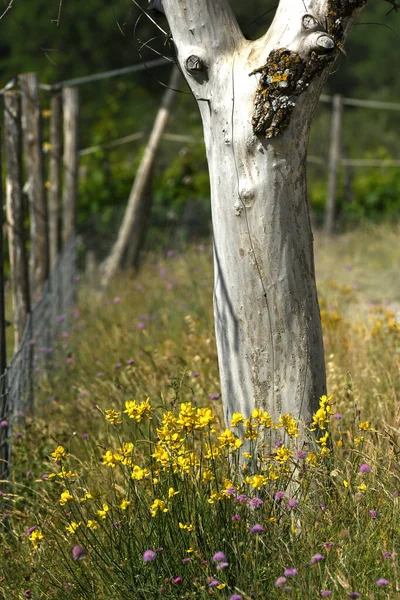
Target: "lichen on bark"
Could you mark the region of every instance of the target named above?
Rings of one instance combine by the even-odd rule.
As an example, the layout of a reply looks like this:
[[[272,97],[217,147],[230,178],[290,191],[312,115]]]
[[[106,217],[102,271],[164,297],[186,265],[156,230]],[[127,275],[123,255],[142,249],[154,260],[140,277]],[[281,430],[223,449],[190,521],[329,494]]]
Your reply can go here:
[[[252,120],[253,131],[255,135],[262,135],[268,139],[279,135],[287,126],[296,103],[296,98],[306,90],[314,77],[323,70],[327,63],[334,60],[336,54],[318,54],[313,51],[308,61],[303,60],[298,54],[287,49],[283,48],[271,52],[265,65],[253,71],[250,75],[261,73],[261,75],[255,97],[255,108]]]
[[[339,51],[343,51],[343,43],[349,19],[366,4],[368,0],[329,0],[324,24],[312,15],[304,15],[303,20],[304,36],[309,35],[313,22],[317,25],[321,35],[316,40],[315,47],[311,48],[309,56],[306,60],[295,52],[285,48],[272,51],[268,57],[266,64],[254,70],[250,75],[261,73],[255,97],[252,127],[255,135],[262,135],[268,139],[278,136],[288,125],[299,95],[306,91],[313,79],[321,73],[326,66],[334,61]],[[329,44],[323,44],[321,38],[325,39]],[[305,22],[304,17],[310,18]]]

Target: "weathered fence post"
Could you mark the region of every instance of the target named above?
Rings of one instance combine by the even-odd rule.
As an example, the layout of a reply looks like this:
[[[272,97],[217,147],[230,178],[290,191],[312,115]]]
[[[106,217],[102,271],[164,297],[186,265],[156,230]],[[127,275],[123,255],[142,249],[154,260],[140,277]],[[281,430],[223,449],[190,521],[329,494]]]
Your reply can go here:
[[[158,148],[169,119],[176,88],[181,76],[180,71],[174,66],[171,73],[168,88],[164,94],[142,159],[134,181],[117,239],[108,257],[101,266],[103,273],[101,283],[103,287],[107,286],[111,279],[118,272],[124,253],[128,252],[131,263],[136,263],[138,253],[149,208],[143,201],[145,197],[145,192],[148,187]]]
[[[62,163],[62,96],[59,90],[52,95],[50,109],[51,113],[50,120],[50,150],[49,173],[48,205],[49,217],[49,246],[50,268],[54,267],[61,246],[60,231],[61,203],[61,185]]]
[[[28,73],[19,76],[22,92],[22,120],[24,144],[26,159],[26,166],[28,178],[28,193],[30,208],[30,218],[31,228],[30,232],[31,252],[30,268],[31,272],[31,300],[36,300],[40,295],[48,275],[49,266],[48,247],[48,233],[47,210],[44,183],[44,167],[42,141],[41,112],[39,102],[39,85],[36,73]]]
[[[63,111],[64,133],[64,183],[63,206],[63,243],[66,244],[71,237],[75,234],[77,207],[78,173],[79,166],[78,143],[79,111],[79,96],[77,88],[69,87],[63,89]]]
[[[324,228],[325,234],[330,235],[333,233],[336,211],[336,206],[338,182],[338,175],[341,157],[342,130],[343,112],[343,97],[336,93],[333,97],[331,135],[328,168],[328,190],[325,213]]]
[[[4,93],[5,111],[4,126],[5,132],[6,182],[7,229],[9,249],[14,319],[14,328],[15,352],[22,338],[26,323],[27,315],[30,310],[30,301],[29,280],[25,241],[22,183],[22,143],[21,120],[21,104],[19,92],[9,91]]]
[[[10,450],[9,452],[8,401],[8,397],[6,391],[6,366],[7,362],[6,353],[5,316],[4,287],[4,260],[3,249],[4,245],[3,234],[3,223],[4,219],[3,210],[3,188],[1,150],[1,142],[0,144],[0,480],[4,480],[8,477]]]

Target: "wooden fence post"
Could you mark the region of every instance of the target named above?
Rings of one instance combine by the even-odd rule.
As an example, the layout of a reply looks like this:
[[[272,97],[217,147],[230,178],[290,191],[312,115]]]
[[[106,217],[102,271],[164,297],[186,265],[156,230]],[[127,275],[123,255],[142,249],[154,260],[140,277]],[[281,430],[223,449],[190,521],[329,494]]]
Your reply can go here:
[[[78,175],[79,164],[78,145],[79,109],[79,96],[77,88],[69,87],[63,89],[63,111],[64,133],[64,183],[63,206],[63,242],[64,246],[73,234],[75,234],[77,207]]]
[[[14,328],[15,352],[18,347],[24,332],[27,316],[30,310],[30,299],[28,269],[25,242],[22,182],[22,144],[21,121],[21,104],[19,92],[8,91],[4,93],[5,111],[5,119],[4,123],[5,131],[6,179],[7,228],[10,260],[14,321]]]
[[[40,295],[48,275],[49,262],[48,255],[48,228],[46,199],[44,185],[44,167],[42,141],[41,112],[39,102],[39,87],[37,75],[33,72],[19,76],[22,92],[22,120],[24,144],[26,159],[26,166],[28,178],[28,193],[30,208],[30,216],[31,228],[30,232],[31,252],[30,268],[31,272],[31,300],[36,300]]]
[[[49,173],[48,205],[49,217],[49,250],[50,268],[54,267],[61,246],[60,231],[61,205],[61,185],[62,163],[62,96],[59,90],[52,95],[50,109],[51,109],[50,126],[50,150]]]
[[[341,157],[342,132],[343,110],[343,97],[336,93],[333,97],[330,147],[328,167],[328,190],[325,213],[324,228],[325,234],[330,235],[333,233],[335,220],[338,182],[338,175]]]
[[[7,366],[6,343],[6,337],[5,330],[6,326],[5,317],[5,305],[4,290],[5,286],[4,273],[4,239],[3,234],[4,212],[4,198],[2,172],[2,160],[1,151],[2,145],[0,139],[0,416],[2,413],[1,406],[5,386],[3,378]]]
[[[179,69],[174,66],[171,73],[168,88],[164,94],[142,159],[134,180],[121,226],[115,243],[108,257],[100,267],[103,273],[101,281],[102,288],[107,286],[111,279],[118,272],[124,253],[127,252],[131,262],[136,263],[140,246],[140,242],[143,238],[145,223],[149,208],[144,201],[146,188],[149,186],[149,182],[159,146],[170,116],[171,109],[175,95],[175,89],[179,83],[181,75]]]
[[[2,163],[1,150],[1,142],[0,145],[0,420],[1,424],[0,437],[0,480],[5,481],[9,476],[10,457],[9,434],[9,417],[9,406],[6,382],[6,367],[7,363],[6,352],[5,319],[4,284],[4,259],[3,250],[4,246],[3,233],[3,204],[4,200],[3,195]]]

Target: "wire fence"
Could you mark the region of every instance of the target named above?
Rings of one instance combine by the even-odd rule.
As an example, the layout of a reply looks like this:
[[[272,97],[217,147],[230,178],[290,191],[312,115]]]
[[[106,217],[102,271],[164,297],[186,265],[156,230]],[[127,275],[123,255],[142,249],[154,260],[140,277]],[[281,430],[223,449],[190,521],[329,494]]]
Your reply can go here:
[[[0,480],[5,480],[9,478],[11,473],[11,455],[14,424],[28,416],[32,415],[41,405],[41,399],[39,391],[40,378],[47,368],[48,356],[54,351],[53,346],[61,329],[68,317],[68,312],[74,305],[76,301],[77,285],[76,252],[77,246],[75,238],[71,238],[61,253],[44,287],[42,295],[38,298],[31,312],[28,316],[24,333],[18,348],[7,368],[0,378]]]

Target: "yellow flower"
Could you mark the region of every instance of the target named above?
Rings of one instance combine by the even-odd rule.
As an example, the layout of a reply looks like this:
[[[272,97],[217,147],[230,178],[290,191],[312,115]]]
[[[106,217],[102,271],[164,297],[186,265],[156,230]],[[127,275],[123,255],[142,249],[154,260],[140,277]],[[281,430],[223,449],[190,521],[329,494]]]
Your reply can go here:
[[[186,525],[180,522],[179,523],[179,527],[180,529],[185,530],[189,532],[192,532],[195,528],[193,524]]]
[[[165,502],[159,499],[155,499],[150,509],[151,516],[154,517],[156,516],[158,512],[162,512],[164,513],[168,512],[169,509],[166,507]]]
[[[120,507],[122,510],[126,510],[131,503],[131,501],[126,500],[122,500],[121,505],[120,503]]]
[[[139,404],[134,400],[125,402],[125,408],[126,408],[123,412],[127,414],[129,418],[134,419],[138,424],[145,418],[150,419],[152,414],[154,410],[150,403],[150,399],[148,398]]]
[[[93,499],[93,496],[88,492],[86,492],[83,497],[80,498],[80,502],[85,502],[85,501]]]
[[[370,429],[370,423],[367,421],[363,422],[362,421],[359,425],[359,429],[362,430],[366,430]]]
[[[238,449],[243,445],[243,441],[236,437],[233,432],[229,429],[226,429],[223,433],[218,436],[218,440],[220,443],[221,448],[225,447],[229,447],[234,449]]]
[[[205,452],[205,458],[208,460],[217,458],[220,454],[220,450],[217,446],[209,445],[211,444],[206,444]]]
[[[176,495],[180,493],[179,491],[175,491],[173,487],[170,487],[168,493],[168,497],[171,498]]]
[[[120,417],[122,415],[118,412],[112,409],[107,409],[109,410],[105,410],[106,418],[111,424],[118,424],[122,423]]]
[[[107,450],[105,454],[102,456],[103,462],[102,460],[102,464],[113,468],[118,464],[118,455],[113,454],[110,450]]]
[[[73,497],[68,490],[64,490],[66,491],[62,492],[59,500],[59,504],[63,506],[64,505],[69,501],[74,499],[73,498]]]
[[[70,471],[66,471],[66,470],[63,466],[61,470],[57,475],[62,479],[74,477],[78,474],[76,474]]]
[[[178,416],[177,422],[181,427],[187,429],[188,433],[195,427],[196,423],[196,419],[195,410],[191,403],[181,403],[181,409]]]
[[[364,483],[362,483],[356,488],[360,491],[358,492],[364,493],[367,489],[367,485]]]
[[[347,488],[351,485],[350,484],[349,481],[345,480],[343,482],[344,487]]]
[[[243,456],[248,459],[252,459],[252,457],[251,453],[247,452],[245,452],[244,451]]]
[[[142,469],[139,465],[135,465],[131,474],[131,479],[139,481],[150,476],[150,471],[146,469]]]
[[[344,446],[343,445],[343,441],[342,440],[338,440],[337,442],[337,446],[340,447]]]
[[[213,504],[217,501],[222,499],[224,497],[222,493],[217,493],[215,492],[211,494],[210,498],[206,499],[209,504]]]
[[[306,459],[306,463],[312,466],[316,466],[317,464],[317,457],[315,453],[309,453]]]
[[[323,435],[325,436],[320,437],[317,441],[318,444],[321,444],[322,447],[325,447],[327,445],[327,441],[329,436],[329,432],[327,432]]]
[[[110,509],[108,505],[107,504],[103,504],[103,508],[97,511],[97,514],[104,519],[107,517],[107,513],[108,513]]]
[[[261,474],[256,474],[252,477],[249,476],[244,480],[255,489],[259,489],[263,486],[267,484],[268,480],[268,478]]]
[[[33,545],[33,550],[37,550],[39,548],[40,544],[44,538],[43,534],[41,533],[39,529],[35,529],[30,535],[29,538]]]
[[[221,583],[215,587],[217,587],[217,589],[221,590],[225,588],[226,586],[226,584],[225,583]]]
[[[98,527],[97,521],[95,520],[88,520],[87,524],[87,528],[91,529],[92,530],[96,530]]]
[[[75,534],[76,530],[80,527],[81,523],[82,522],[77,522],[73,521],[65,528],[69,533],[74,534]]]
[[[51,453],[51,455],[56,462],[60,461],[63,458],[67,456],[68,456],[68,454],[65,450],[63,446],[62,447],[61,445],[57,447],[56,450]]]
[[[244,420],[244,418],[242,414],[238,412],[234,412],[236,413],[233,413],[230,423],[232,427],[237,427],[240,422],[241,424]]]
[[[275,458],[278,462],[283,463],[289,460],[293,454],[288,448],[283,445],[282,446],[278,448],[275,452]]]
[[[299,437],[299,433],[296,420],[289,414],[284,414],[278,419],[278,423],[280,427],[283,427],[286,432],[289,436],[290,437]]]
[[[214,480],[215,478],[213,472],[209,470],[207,470],[203,472],[203,481],[206,482],[210,482]]]
[[[257,440],[258,436],[258,431],[252,422],[251,419],[247,419],[244,423],[245,429],[245,436],[244,434],[245,439],[253,440]]]
[[[207,426],[212,423],[215,419],[215,415],[214,414],[210,408],[199,408],[197,409],[196,420],[196,429],[203,428]]]

